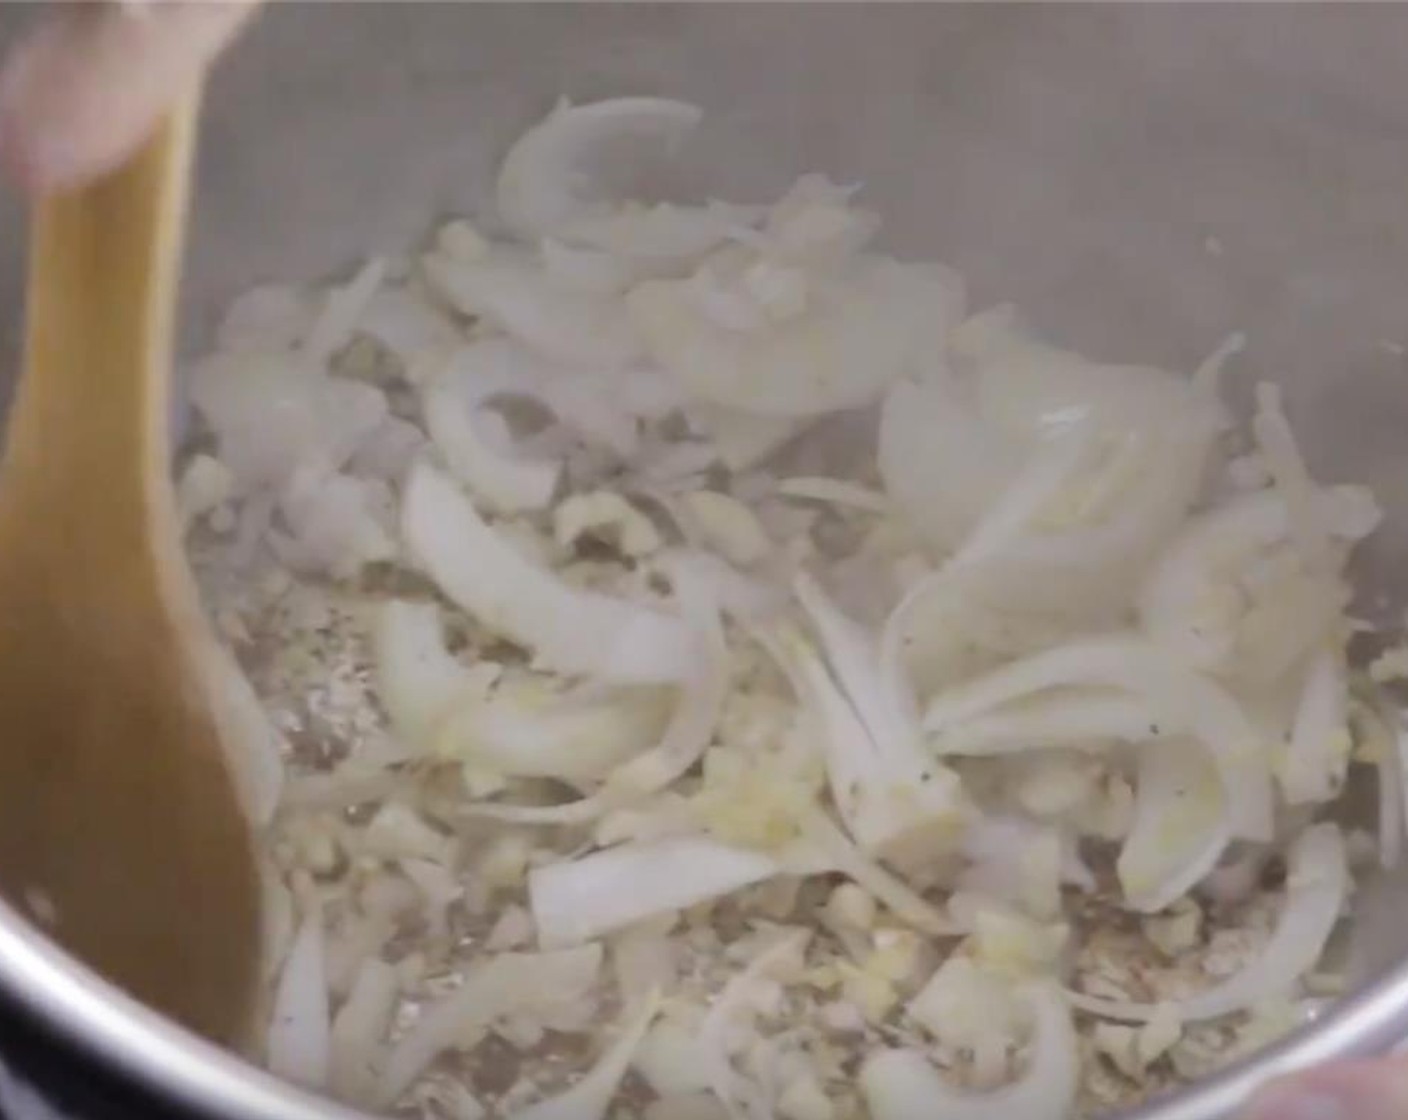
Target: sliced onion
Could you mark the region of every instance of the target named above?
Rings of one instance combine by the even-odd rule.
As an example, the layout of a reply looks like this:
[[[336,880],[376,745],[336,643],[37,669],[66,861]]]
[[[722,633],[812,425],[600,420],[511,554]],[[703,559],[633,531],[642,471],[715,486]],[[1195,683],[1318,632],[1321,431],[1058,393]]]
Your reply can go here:
[[[1328,649],[1320,652],[1310,662],[1286,750],[1278,768],[1278,775],[1285,802],[1291,806],[1322,803],[1331,800],[1343,786],[1353,746],[1349,725],[1349,689],[1347,667],[1340,651]]]
[[[1106,619],[1122,606],[1146,564],[1186,514],[1201,489],[1214,430],[1204,416],[1182,419],[1175,416],[1162,428],[1121,437],[1122,452],[1134,477],[1124,482],[1109,514],[1091,524],[1021,535],[1008,553],[994,555],[994,564],[1005,575],[1004,589],[1019,602],[1061,606],[1068,612]]]
[[[865,629],[841,612],[812,577],[800,572],[794,581],[794,592],[819,635],[830,667],[859,720],[868,742],[869,761],[860,764],[864,772],[859,780],[879,802],[889,801],[885,808],[871,807],[875,816],[858,809],[854,821],[863,834],[855,837],[866,850],[900,860],[920,853],[930,859],[958,834],[964,808],[961,785],[956,774],[930,759],[923,749],[915,705],[903,678],[885,676],[875,640]],[[842,725],[833,725],[842,738],[832,749],[844,751],[852,733]],[[886,821],[877,832],[878,816]],[[872,824],[867,828],[860,823],[868,818]],[[879,791],[890,790],[889,799]]]
[[[675,270],[693,263],[759,216],[756,209],[713,203],[702,206],[684,206],[662,203],[650,207],[628,206],[611,213],[583,216],[562,227],[559,236],[574,243],[591,246],[620,258],[643,262],[650,271]]]
[[[1397,867],[1402,857],[1404,842],[1408,835],[1408,734],[1401,711],[1382,694],[1375,694],[1366,711],[1363,707],[1357,711],[1360,733],[1369,739],[1366,752],[1375,762],[1378,773],[1378,824],[1381,864],[1387,870]]]
[[[1190,672],[1148,642],[1137,637],[1117,636],[1077,641],[1021,659],[936,697],[924,715],[924,727],[938,733],[1010,702],[1053,688],[1068,686],[1114,687],[1134,692],[1153,707],[1159,735],[1189,734],[1204,742],[1216,761],[1227,795],[1233,836],[1261,842],[1272,839],[1272,789],[1267,745],[1232,695],[1212,680]]]
[[[1282,394],[1279,386],[1264,382],[1258,384],[1256,390],[1257,407],[1252,419],[1252,430],[1275,486],[1286,502],[1289,535],[1297,547],[1307,571],[1318,571],[1330,562],[1330,533],[1322,516],[1315,507],[1316,490],[1282,407]]]
[[[1094,432],[1083,420],[1056,431],[1036,446],[1022,469],[982,516],[949,562],[953,567],[974,566],[1011,553],[1014,547],[1033,534],[1032,523],[1043,507],[1073,480],[1092,444]]]
[[[573,698],[538,680],[502,681],[488,696],[467,691],[445,714],[434,731],[434,750],[440,757],[457,759],[480,773],[506,777],[556,779],[580,789],[596,786],[658,739],[668,717],[668,698],[662,689],[614,689],[607,693]]]
[[[953,359],[975,367],[978,408],[988,421],[1004,429],[1033,436],[1043,431],[1059,430],[1084,417],[1109,430],[1146,429],[1172,423],[1192,409],[1208,411],[1213,403],[1198,385],[1186,378],[1152,367],[1100,363],[1044,342],[1032,334],[1010,306],[1002,306],[970,318],[950,338]]]
[[[1343,836],[1333,823],[1314,824],[1296,839],[1289,851],[1286,894],[1278,924],[1268,944],[1240,971],[1206,991],[1173,1003],[1147,1004],[1069,993],[1072,1004],[1079,1010],[1104,1018],[1144,1023],[1167,1007],[1184,1023],[1215,1019],[1248,1009],[1291,993],[1299,979],[1317,963],[1346,903],[1351,882]]]
[[[367,262],[345,286],[332,288],[327,294],[324,306],[309,330],[300,351],[303,361],[312,368],[320,368],[349,341],[362,314],[384,281],[388,264],[383,258],[373,258]]]
[[[691,401],[683,410],[692,428],[707,436],[717,451],[720,459],[730,471],[737,472],[749,469],[771,456],[803,431],[806,421],[798,418],[757,415],[743,410],[729,408],[706,401]]]
[[[395,967],[371,956],[359,966],[348,997],[333,1020],[331,1031],[331,1056],[329,1088],[338,1098],[352,1103],[369,1102],[373,1099],[384,1056],[384,1041],[400,995],[399,978]]]
[[[692,675],[682,682],[674,713],[655,747],[631,759],[608,777],[602,789],[586,798],[560,805],[542,807],[483,804],[470,807],[469,815],[522,824],[581,824],[667,788],[698,762],[712,739],[729,685],[729,660],[717,599],[707,584],[683,564],[675,571],[675,587],[683,619],[695,641]]]
[[[886,257],[857,257],[834,287],[814,289],[809,306],[800,315],[755,331],[737,331],[718,325],[698,306],[691,280],[648,280],[627,295],[630,317],[654,360],[695,397],[731,408],[777,418],[811,417],[871,403],[902,373],[923,339],[931,338],[956,317],[963,295],[954,275],[939,266],[902,263]]]
[[[454,389],[464,407],[479,408],[495,399],[520,399],[533,402],[553,416],[562,429],[604,447],[624,460],[636,455],[639,441],[635,416],[627,404],[616,399],[621,385],[639,371],[597,371],[580,366],[564,366],[547,360],[511,338],[495,337],[482,339],[447,353],[442,361],[427,364],[447,391]]]
[[[771,972],[799,969],[811,937],[810,930],[794,930],[782,932],[774,942],[758,951],[742,972],[731,978],[714,1001],[699,1028],[699,1046],[712,1092],[734,1120],[772,1120],[774,1109],[769,1094],[736,1074],[729,1056],[730,1035],[738,1029],[738,1021],[749,1009],[755,990],[769,981]]]
[[[622,147],[652,145],[668,149],[675,147],[702,121],[703,110],[691,104],[659,98],[618,98],[577,107],[563,100],[543,120],[523,134],[507,154],[500,168],[496,197],[498,217],[516,233],[530,240],[557,233],[565,226],[601,210],[601,198],[592,191],[592,179],[602,165],[622,159]]]
[[[1127,906],[1141,913],[1156,913],[1183,896],[1213,870],[1230,839],[1225,794],[1220,783],[1218,769],[1200,743],[1189,739],[1162,739],[1144,746],[1140,753],[1134,820],[1117,861],[1117,871]]]
[[[782,864],[770,855],[729,845],[698,835],[669,837],[650,843],[633,843],[596,852],[581,858],[533,868],[528,877],[530,905],[542,947],[557,948],[588,942],[658,914],[684,909],[766,880],[782,872]]]
[[[373,644],[377,678],[377,696],[389,715],[392,729],[406,747],[419,751],[430,751],[436,728],[466,689],[475,688],[476,678],[446,649],[439,608],[435,604],[390,599],[379,607],[373,631]],[[490,682],[481,680],[481,691]]]
[[[499,450],[476,424],[476,413],[493,397],[513,392],[513,385],[506,375],[513,372],[500,359],[505,342],[493,339],[459,349],[444,372],[424,389],[424,411],[427,428],[451,472],[493,510],[504,512],[545,509],[559,484],[560,464],[549,460],[528,458]]]
[[[781,496],[812,500],[877,513],[887,512],[890,507],[888,501],[884,495],[861,485],[840,479],[824,477],[798,476],[779,480],[775,492]]]
[[[599,366],[610,370],[625,367],[640,355],[640,344],[619,299],[569,287],[545,274],[531,254],[520,250],[496,249],[490,256],[472,261],[454,260],[434,252],[422,259],[428,280],[460,312],[485,319],[547,358],[571,365]]]
[[[312,465],[323,471],[337,471],[388,415],[388,403],[383,393],[371,385],[329,377],[309,369],[290,354],[216,354],[198,363],[191,376],[191,401],[218,439],[220,457],[245,491],[282,485],[300,465]]]
[[[569,587],[554,575],[530,562],[482,520],[472,505],[442,473],[423,463],[413,469],[403,497],[401,526],[408,544],[445,595],[483,624],[532,651],[535,664],[564,674],[582,674],[617,683],[662,683],[684,679],[692,669],[689,631],[679,619],[621,599]]]
[[[614,1041],[588,1072],[565,1091],[512,1114],[512,1120],[602,1120],[609,1110],[612,1099],[629,1069],[649,1027],[660,1011],[661,1002],[658,990],[650,990],[635,1009],[629,1009]]]
[[[1139,742],[1149,737],[1157,723],[1150,705],[1127,694],[1093,689],[1063,689],[1005,706],[989,714],[964,721],[928,737],[927,746],[938,755],[985,756],[1064,748],[1095,748],[1111,743]]]
[[[880,655],[885,675],[908,681],[912,692],[920,697],[931,697],[937,691],[1017,656],[1059,643],[1072,633],[1072,621],[1057,611],[1035,610],[1028,604],[1017,605],[1003,595],[1005,580],[992,578],[986,568],[947,566],[921,577],[908,589],[887,618],[881,633]]]
[[[544,269],[551,278],[565,286],[598,295],[619,296],[642,277],[630,261],[599,249],[572,246],[551,238],[544,238],[539,244],[539,252]]]
[[[263,284],[250,289],[235,298],[227,308],[216,333],[218,349],[224,351],[257,351],[270,352],[291,351],[301,343],[316,315],[316,296],[311,290],[282,284]]]
[[[932,547],[946,553],[957,547],[1021,470],[1023,447],[1021,441],[986,424],[963,387],[938,358],[933,358],[923,379],[900,379],[890,387],[881,410],[877,459],[886,493]]]
[[[1216,509],[1191,519],[1178,533],[1145,580],[1136,599],[1142,626],[1154,641],[1179,654],[1190,665],[1211,669],[1226,668],[1235,650],[1236,625],[1241,613],[1237,588],[1227,582],[1259,552],[1289,537],[1290,513],[1284,496],[1273,490],[1243,495]],[[1381,517],[1371,493],[1363,488],[1345,486],[1316,491],[1311,503],[1314,515],[1336,539],[1353,543],[1370,533]]]
[[[356,323],[356,332],[373,339],[390,353],[409,371],[414,361],[425,354],[446,352],[463,343],[463,334],[446,313],[441,311],[428,299],[414,295],[403,287],[383,287],[370,298]]]
[[[325,937],[321,910],[315,908],[305,917],[284,964],[273,998],[272,1014],[267,1036],[269,1069],[276,1075],[312,1089],[322,1089],[327,1085],[330,1057],[330,1019],[328,988],[325,964]]]
[[[200,659],[211,711],[219,729],[220,741],[247,819],[254,830],[261,830],[270,823],[280,803],[285,781],[283,758],[286,750],[284,738],[269,717],[251,684],[232,654],[211,637],[200,642]]]
[[[605,950],[598,943],[556,952],[499,954],[471,965],[460,987],[424,1009],[411,1030],[392,1048],[380,1086],[379,1103],[385,1109],[391,1107],[440,1053],[448,1049],[472,1046],[480,1034],[495,1020],[510,1014],[540,1014],[544,1008],[565,1006],[588,998],[600,975]]]
[[[849,878],[908,925],[932,937],[950,937],[962,932],[946,913],[928,901],[902,880],[859,849],[845,832],[820,807],[805,815],[802,822],[804,838],[815,847],[830,869]]]
[[[295,908],[292,893],[284,883],[278,870],[266,856],[259,861],[259,870],[261,901],[260,910],[260,930],[261,980],[266,983],[276,979],[287,956],[297,932],[295,925]]]
[[[873,1120],[986,1120],[996,1116],[1008,1120],[1063,1120],[1071,1114],[1079,1084],[1079,1051],[1068,1004],[1058,989],[1045,984],[1028,987],[1021,994],[1032,1010],[1034,1024],[1027,1069],[1017,1080],[998,1090],[984,1093],[959,1090],[947,1082],[920,1051],[905,1049],[880,1050],[871,1054],[861,1066],[859,1077],[861,1091]]]
[[[353,454],[348,463],[348,470],[354,477],[399,483],[411,465],[423,452],[427,443],[425,435],[417,425],[395,416],[388,416],[368,436]]]
[[[1064,838],[1057,830],[1014,815],[992,814],[975,817],[965,831],[962,849],[968,864],[959,880],[958,889],[973,895],[993,899],[1017,908],[1038,921],[1051,921],[1060,917]]]
[[[904,720],[893,697],[876,695],[876,682],[863,680],[858,690],[879,722],[874,734],[806,637],[787,627],[756,635],[786,674],[803,708],[814,721],[833,799],[847,829],[861,849],[877,857],[905,859],[957,837],[962,817],[961,791],[955,774],[925,758],[917,743],[908,741]],[[862,661],[865,652],[849,649],[850,634],[840,639],[832,658],[852,670]]]
[[[398,551],[389,530],[391,493],[386,483],[338,473],[329,474],[313,466],[300,466],[281,489],[277,508],[288,531],[272,528],[265,535],[276,557],[286,568],[298,573],[328,575],[342,580],[354,576],[364,565],[392,560]]]

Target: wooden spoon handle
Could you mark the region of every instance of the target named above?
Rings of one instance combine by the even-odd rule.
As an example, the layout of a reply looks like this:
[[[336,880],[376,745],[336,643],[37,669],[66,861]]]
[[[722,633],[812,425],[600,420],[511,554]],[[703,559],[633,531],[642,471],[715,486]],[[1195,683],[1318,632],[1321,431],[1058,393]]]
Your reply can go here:
[[[0,783],[15,802],[0,817],[0,885],[12,899],[43,897],[56,917],[52,932],[58,942],[130,992],[212,1038],[237,1042],[245,1031],[258,982],[259,894],[252,838],[239,806],[203,667],[210,640],[178,530],[170,478],[168,406],[175,299],[196,108],[193,96],[126,165],[79,190],[43,199],[33,216],[25,370],[12,412],[0,496]]]
[[[193,94],[167,119],[141,151],[118,171],[78,191],[56,194],[39,202],[32,224],[24,380],[18,390],[10,420],[6,468],[10,499],[30,502],[69,537],[114,542],[114,535],[139,533],[150,541],[164,538],[152,533],[153,521],[175,524],[168,479],[170,451],[168,402],[174,317],[198,98]],[[78,480],[106,479],[102,489],[74,484]]]

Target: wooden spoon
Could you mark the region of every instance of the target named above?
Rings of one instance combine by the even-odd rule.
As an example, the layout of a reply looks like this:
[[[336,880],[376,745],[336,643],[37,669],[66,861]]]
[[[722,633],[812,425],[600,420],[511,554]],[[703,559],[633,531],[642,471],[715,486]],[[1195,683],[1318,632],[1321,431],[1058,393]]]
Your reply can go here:
[[[171,117],[129,163],[88,187],[39,202],[32,220],[24,373],[11,414],[0,488],[0,889],[68,949],[133,995],[214,1040],[236,1042],[247,1028],[257,984],[259,896],[252,841],[225,759],[201,653],[211,640],[182,549],[170,481],[169,390],[174,309],[196,110],[194,102]]]

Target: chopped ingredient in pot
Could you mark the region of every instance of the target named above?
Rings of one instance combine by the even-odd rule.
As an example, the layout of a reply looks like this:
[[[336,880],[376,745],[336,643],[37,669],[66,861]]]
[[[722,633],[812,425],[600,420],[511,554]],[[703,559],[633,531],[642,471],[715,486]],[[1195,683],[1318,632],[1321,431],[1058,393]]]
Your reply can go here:
[[[240,663],[230,693],[242,717],[242,787],[267,844],[267,1064],[279,1074],[369,1110],[446,1119],[1047,1120],[1097,1113],[1205,1074],[1297,1025],[1338,980],[1326,952],[1361,863],[1399,859],[1405,815],[1401,738],[1349,667],[1346,562],[1380,517],[1368,490],[1311,479],[1273,385],[1263,385],[1245,432],[1223,408],[1218,383],[1235,338],[1192,374],[1090,361],[1035,336],[1009,307],[971,311],[960,278],[939,264],[901,261],[873,246],[880,221],[828,178],[806,174],[772,206],[641,204],[597,191],[591,164],[675,143],[700,119],[694,106],[645,97],[556,109],[511,150],[499,181],[498,211],[511,240],[449,221],[420,253],[371,260],[343,284],[262,287],[237,300],[191,385],[199,422],[179,475],[192,555],[214,617]],[[1382,788],[1378,844],[1341,832],[1334,805],[1364,775]],[[1400,675],[1392,652],[1374,675]]]

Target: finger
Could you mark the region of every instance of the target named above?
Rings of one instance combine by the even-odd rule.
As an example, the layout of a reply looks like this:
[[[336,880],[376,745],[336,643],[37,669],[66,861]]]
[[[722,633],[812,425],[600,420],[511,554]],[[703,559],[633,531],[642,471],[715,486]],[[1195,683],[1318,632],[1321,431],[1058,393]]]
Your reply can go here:
[[[1401,1120],[1408,1115],[1408,1060],[1396,1058],[1386,1060],[1337,1063],[1272,1082],[1257,1095],[1243,1115],[1245,1120]]]
[[[28,190],[39,192],[73,186],[113,168],[148,137],[166,107],[192,85],[255,10],[256,0],[130,0],[65,6],[58,16],[24,40],[7,61],[0,79],[0,152],[11,174]]]

